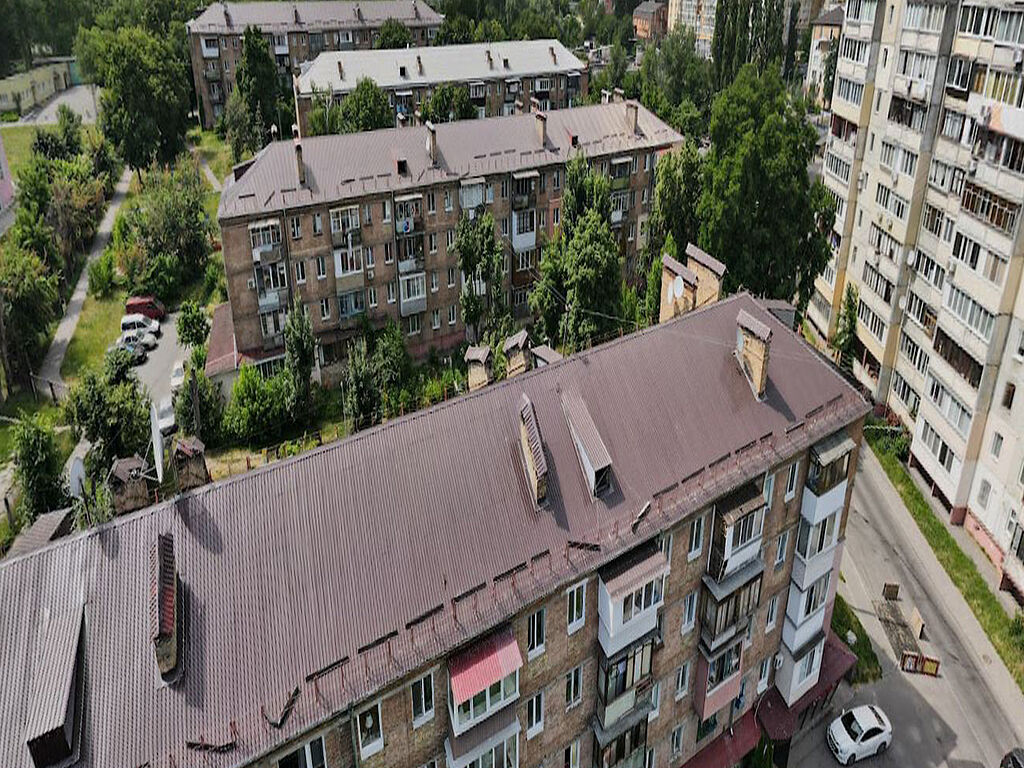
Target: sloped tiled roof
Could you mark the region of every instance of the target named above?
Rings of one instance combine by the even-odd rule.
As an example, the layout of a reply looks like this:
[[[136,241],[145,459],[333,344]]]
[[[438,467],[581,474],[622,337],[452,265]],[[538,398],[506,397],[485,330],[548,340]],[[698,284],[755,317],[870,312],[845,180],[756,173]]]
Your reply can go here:
[[[203,34],[242,34],[246,26],[256,26],[266,34],[303,30],[307,31],[353,29],[379,27],[386,19],[393,18],[410,27],[440,25],[444,18],[422,0],[301,0],[297,2],[213,2],[196,17],[187,23],[189,32]]]

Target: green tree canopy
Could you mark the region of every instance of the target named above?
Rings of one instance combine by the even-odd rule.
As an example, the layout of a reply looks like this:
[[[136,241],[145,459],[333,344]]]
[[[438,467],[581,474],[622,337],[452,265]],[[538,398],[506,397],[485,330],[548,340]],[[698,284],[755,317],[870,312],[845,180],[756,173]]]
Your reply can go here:
[[[437,87],[422,108],[422,119],[436,124],[457,120],[470,119],[476,117],[476,109],[470,100],[467,86],[463,84],[443,83]]]
[[[448,14],[443,21],[434,40],[434,45],[453,45],[470,43],[474,41],[474,26],[472,21],[465,16]]]
[[[304,423],[310,417],[312,410],[311,376],[315,361],[316,344],[308,311],[296,301],[287,315],[284,331],[285,351],[285,371],[291,380],[289,410],[292,420],[297,423]]]
[[[223,420],[224,404],[218,387],[207,377],[202,369],[190,363],[187,367],[185,383],[175,396],[174,403],[176,422],[183,433],[199,437],[209,449],[220,441]]]
[[[826,57],[822,81],[822,102],[827,107],[831,105],[834,87],[839,45],[834,39],[830,44]]]
[[[176,327],[178,342],[188,348],[193,348],[205,344],[210,331],[210,324],[203,309],[193,300],[189,300],[182,303],[176,323]]]
[[[0,336],[0,360],[8,383],[18,380],[27,381],[31,370],[31,361],[37,358],[49,339],[49,327],[59,316],[61,310],[56,276],[49,271],[41,258],[14,241],[0,242],[0,290],[2,294],[3,332]]]
[[[15,424],[13,457],[15,466],[15,475],[22,492],[20,506],[29,523],[41,514],[67,506],[68,496],[62,473],[63,463],[52,427],[44,424],[36,414]]]
[[[256,153],[262,148],[262,131],[250,114],[248,105],[240,90],[235,87],[228,97],[224,113],[224,127],[227,140],[231,150],[233,162],[237,163],[242,161],[247,153]]]
[[[503,249],[495,234],[495,224],[492,216],[489,212],[471,219],[464,214],[457,227],[453,249],[458,259],[459,268],[466,277],[466,285],[461,294],[460,299],[463,320],[472,331],[473,338],[478,339],[509,312],[503,301]],[[482,283],[484,293],[479,293],[475,286]]]
[[[349,133],[380,129],[394,126],[394,115],[384,91],[370,78],[363,78],[358,81],[355,89],[347,95],[341,105],[343,131]]]
[[[308,133],[314,136],[345,133],[346,129],[343,111],[341,107],[328,92],[318,92],[313,95],[308,116]]]
[[[411,46],[413,41],[411,32],[402,22],[394,18],[387,18],[381,26],[377,37],[374,43],[374,47],[378,49],[402,49]]]
[[[380,394],[375,381],[374,369],[369,356],[367,341],[365,337],[359,337],[350,343],[342,388],[346,415],[353,420],[356,430],[375,423],[378,414]]]
[[[618,245],[607,221],[597,209],[589,208],[579,221],[565,249],[566,300],[564,314],[561,321],[561,340],[569,352],[580,350],[602,340],[619,327],[619,313],[621,306],[622,268]]]
[[[262,32],[256,26],[247,26],[242,37],[241,61],[238,66],[237,79],[238,88],[246,105],[253,127],[253,133],[259,137],[260,147],[250,148],[254,152],[262,147],[269,137],[271,126],[276,125],[278,96],[281,86],[276,66],[267,41]]]
[[[223,422],[225,429],[236,438],[252,445],[265,445],[281,434],[282,430],[291,423],[287,408],[290,397],[290,379],[283,370],[265,379],[255,367],[246,364],[242,366],[233,386],[230,402],[225,410]]]
[[[856,286],[851,283],[847,283],[836,331],[833,339],[832,346],[838,352],[840,368],[848,373],[852,373],[853,353],[856,338],[857,316],[859,295]]]
[[[657,162],[653,209],[648,224],[648,236],[644,261],[645,265],[660,257],[667,235],[671,235],[675,243],[680,245],[684,251],[687,243],[697,243],[700,223],[698,212],[701,197],[703,162],[695,144],[687,140],[680,148],[661,156]]]

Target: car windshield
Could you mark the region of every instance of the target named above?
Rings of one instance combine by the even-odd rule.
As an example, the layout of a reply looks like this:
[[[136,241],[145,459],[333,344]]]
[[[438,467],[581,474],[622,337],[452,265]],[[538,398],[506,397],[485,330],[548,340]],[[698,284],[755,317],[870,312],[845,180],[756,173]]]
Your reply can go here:
[[[847,712],[842,716],[840,720],[844,728],[854,742],[858,742],[863,731],[863,729],[852,712]]]

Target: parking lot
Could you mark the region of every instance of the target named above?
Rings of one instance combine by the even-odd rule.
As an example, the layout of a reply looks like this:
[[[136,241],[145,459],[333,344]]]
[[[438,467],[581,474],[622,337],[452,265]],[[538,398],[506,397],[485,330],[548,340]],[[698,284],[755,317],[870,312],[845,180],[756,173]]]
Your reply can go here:
[[[178,344],[176,329],[177,313],[171,313],[161,323],[162,332],[155,349],[149,351],[147,361],[136,369],[140,380],[148,391],[152,401],[156,404],[171,394],[171,374],[174,364],[177,360],[186,358],[188,352]]]

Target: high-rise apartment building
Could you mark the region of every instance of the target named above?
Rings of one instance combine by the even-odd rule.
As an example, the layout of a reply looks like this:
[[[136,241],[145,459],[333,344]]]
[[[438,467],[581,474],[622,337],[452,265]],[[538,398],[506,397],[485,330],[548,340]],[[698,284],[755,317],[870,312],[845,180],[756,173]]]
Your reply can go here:
[[[970,515],[972,530],[1008,549],[1012,544],[1022,491],[1020,457],[1011,457],[1021,436],[1020,404],[1014,398],[1019,369],[1021,268],[1024,257],[1019,221],[1024,192],[1024,118],[1021,64],[1024,47],[1024,10],[987,3],[869,2],[850,0],[840,41],[830,137],[824,160],[824,179],[839,203],[833,236],[833,261],[817,283],[808,316],[823,337],[834,332],[847,284],[858,289],[854,374],[878,402],[886,402],[913,428],[912,458],[959,521]]]
[[[432,348],[451,349],[467,339],[459,302],[464,283],[453,247],[460,217],[491,213],[505,256],[505,292],[516,316],[528,313],[527,294],[536,277],[542,246],[559,230],[565,163],[580,151],[597,170],[611,177],[611,223],[628,266],[642,245],[652,202],[656,157],[681,141],[680,135],[636,102],[615,101],[586,107],[344,135],[326,136],[270,144],[250,163],[237,168],[222,196],[219,214],[234,340],[209,357],[221,359],[230,352],[270,366],[283,357],[283,331],[286,310],[296,299],[306,307],[319,340],[321,372],[330,380],[364,314],[375,324],[392,317],[406,333],[411,353],[422,356]]]
[[[695,37],[695,45],[697,53],[706,58],[711,58],[711,46],[714,34],[716,6],[716,0],[669,0],[668,11],[668,27],[670,31],[679,28],[691,30]]]
[[[291,91],[293,75],[298,75],[302,64],[316,58],[320,52],[372,48],[382,24],[390,18],[399,21],[410,30],[414,46],[429,45],[444,19],[422,0],[372,0],[362,3],[357,0],[299,0],[291,3],[267,2],[214,2],[186,24],[194,83],[202,109],[204,128],[211,129],[222,112],[228,96],[235,86],[241,55],[241,42],[245,29],[250,26],[258,28],[266,38],[286,92]]]
[[[200,487],[55,541],[39,535],[0,564],[0,649],[5,660],[0,677],[0,764],[13,768],[203,765],[207,768],[521,768],[731,768],[768,733],[783,756],[803,713],[820,710],[856,657],[829,629],[867,403],[807,345],[754,298],[742,293],[688,312],[718,263],[692,250],[684,264],[668,259],[663,284],[673,309],[663,323],[247,474]]]

